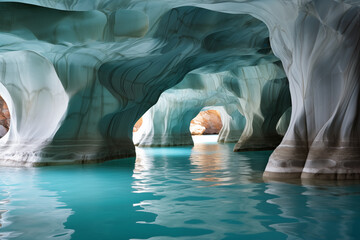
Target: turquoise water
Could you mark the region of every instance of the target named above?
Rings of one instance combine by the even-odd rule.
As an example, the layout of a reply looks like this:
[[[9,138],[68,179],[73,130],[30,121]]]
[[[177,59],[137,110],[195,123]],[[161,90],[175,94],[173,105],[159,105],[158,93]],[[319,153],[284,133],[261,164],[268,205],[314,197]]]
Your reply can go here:
[[[264,182],[261,176],[271,152],[259,152],[233,153],[231,144],[221,145],[201,142],[193,147],[169,148],[148,148],[138,149],[137,159],[125,159],[94,165],[50,167],[28,169],[22,168],[0,168],[0,239],[87,239],[262,239],[360,239],[360,183],[354,183],[343,185],[332,183],[325,184]]]

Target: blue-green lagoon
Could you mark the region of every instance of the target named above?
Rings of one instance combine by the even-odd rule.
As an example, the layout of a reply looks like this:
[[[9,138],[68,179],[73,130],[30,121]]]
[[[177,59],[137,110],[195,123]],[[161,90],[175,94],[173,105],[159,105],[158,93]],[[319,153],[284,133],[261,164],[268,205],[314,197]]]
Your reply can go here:
[[[271,239],[360,239],[360,184],[356,182],[321,182],[313,183],[296,181],[292,182],[264,182],[261,176],[271,151],[236,153],[232,151],[234,144],[222,144],[201,142],[192,147],[152,148],[137,148],[137,158],[125,159],[105,162],[101,164],[63,166],[36,168],[0,168],[0,239],[77,239],[81,240],[98,239]]]

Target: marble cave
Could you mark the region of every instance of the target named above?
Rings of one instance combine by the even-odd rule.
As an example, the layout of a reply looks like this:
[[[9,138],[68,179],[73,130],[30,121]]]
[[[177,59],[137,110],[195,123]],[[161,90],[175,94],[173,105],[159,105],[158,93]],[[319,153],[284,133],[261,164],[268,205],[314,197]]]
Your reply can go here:
[[[63,0],[0,0],[0,239],[287,239],[357,239],[360,233],[356,225],[360,223],[360,59],[360,0]]]

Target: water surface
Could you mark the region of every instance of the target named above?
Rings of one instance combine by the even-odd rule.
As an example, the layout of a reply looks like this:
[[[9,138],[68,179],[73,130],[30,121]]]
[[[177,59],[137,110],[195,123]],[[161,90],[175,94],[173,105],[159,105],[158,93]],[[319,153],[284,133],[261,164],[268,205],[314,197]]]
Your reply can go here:
[[[78,239],[83,240],[98,239],[242,239],[360,239],[360,183],[304,183],[264,182],[261,177],[271,151],[238,153],[232,152],[233,144],[216,144],[203,141],[192,147],[162,148],[137,148],[137,158],[116,160],[94,165],[45,167],[41,168],[0,168],[0,239]]]

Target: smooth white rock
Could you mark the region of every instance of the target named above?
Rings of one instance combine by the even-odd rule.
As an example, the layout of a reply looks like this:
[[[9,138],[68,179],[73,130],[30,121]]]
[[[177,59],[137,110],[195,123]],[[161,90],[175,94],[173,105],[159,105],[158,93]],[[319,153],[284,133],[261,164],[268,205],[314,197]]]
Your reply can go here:
[[[67,110],[62,123],[55,136],[79,146],[75,149],[79,154],[67,156],[70,162],[81,159],[98,159],[101,151],[105,160],[134,153],[131,141],[132,127],[137,119],[147,111],[157,100],[161,93],[177,84],[190,72],[202,68],[212,69],[230,65],[253,66],[276,61],[269,48],[264,46],[269,35],[272,51],[281,61],[289,81],[292,104],[292,114],[289,127],[281,144],[271,156],[265,175],[303,177],[360,178],[360,163],[359,72],[359,0],[269,0],[225,1],[205,0],[163,1],[162,7],[158,9],[159,1],[65,0],[31,0],[17,1],[46,7],[9,3],[1,0],[0,7],[0,51],[4,53],[30,50],[45,57],[53,66],[70,102],[62,107]],[[148,32],[141,38],[118,38],[113,34],[114,22],[109,19],[119,9],[139,11],[147,15],[149,20]],[[81,141],[88,138],[101,143],[99,149],[81,145]],[[59,149],[51,148],[47,152],[54,157],[64,150],[63,145]],[[19,151],[29,152],[25,149],[18,148],[6,155],[20,155]],[[46,163],[47,159],[31,158],[39,162]],[[23,112],[23,109],[9,109],[13,112]],[[53,121],[58,125],[57,114]],[[21,160],[18,165],[29,163]],[[46,139],[46,135],[36,137]],[[3,87],[1,93],[7,94]],[[151,12],[156,7],[156,14]],[[63,9],[58,11],[51,8]]]
[[[159,146],[192,145],[192,140],[189,129],[190,121],[202,110],[216,109],[220,110],[224,128],[220,132],[218,142],[236,142],[240,139],[234,150],[238,151],[253,149],[274,148],[282,141],[276,130],[276,125],[283,113],[290,106],[290,98],[287,81],[284,77],[284,72],[277,66],[271,63],[252,67],[244,67],[237,71],[233,69],[217,73],[203,74],[195,72],[188,74],[182,82],[163,93],[157,103],[143,116],[143,122],[146,122],[135,135],[134,143],[139,146]]]

